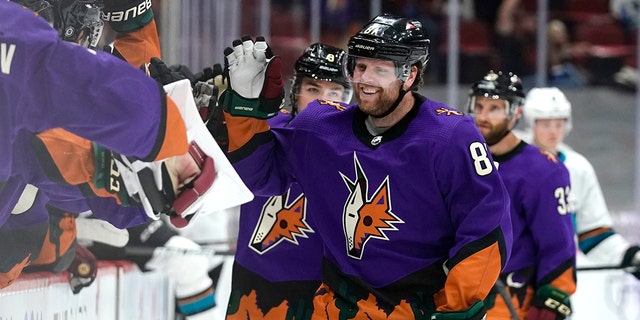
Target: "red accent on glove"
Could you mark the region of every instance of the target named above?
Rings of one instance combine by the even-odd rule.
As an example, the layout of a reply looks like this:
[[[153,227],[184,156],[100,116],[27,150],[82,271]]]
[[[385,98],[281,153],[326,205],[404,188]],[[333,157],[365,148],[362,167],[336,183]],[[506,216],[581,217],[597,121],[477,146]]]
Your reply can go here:
[[[208,108],[206,107],[201,107],[197,109],[200,116],[203,121],[207,121],[208,119]]]
[[[170,218],[169,218],[172,225],[177,228],[183,228],[187,226],[189,222],[184,218],[182,216],[175,214],[177,215],[171,215]]]
[[[275,99],[279,97],[284,87],[284,83],[282,75],[282,62],[279,56],[275,56],[270,61],[265,72],[265,80],[262,92],[263,97],[267,99]]]
[[[216,174],[214,161],[203,152],[195,142],[192,142],[189,151],[189,153],[200,167],[201,171],[200,175],[191,182],[192,187],[184,189],[177,197],[173,204],[173,206],[178,215],[170,218],[171,222],[177,227],[184,227],[186,224],[186,220],[181,215],[185,210],[210,188],[214,181]]]
[[[531,305],[526,316],[526,320],[553,320],[564,319],[564,317],[560,317],[559,314],[551,310],[544,308],[537,307],[533,305]]]

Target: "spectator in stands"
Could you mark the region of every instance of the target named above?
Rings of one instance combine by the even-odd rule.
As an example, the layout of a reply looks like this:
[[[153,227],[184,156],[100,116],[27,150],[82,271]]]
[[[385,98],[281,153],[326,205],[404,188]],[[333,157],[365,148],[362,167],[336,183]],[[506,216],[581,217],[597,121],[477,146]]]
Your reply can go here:
[[[535,51],[531,50],[535,44],[535,31],[536,29],[534,16],[525,11],[520,0],[474,0],[474,10],[475,18],[488,24],[495,32],[494,39],[500,62],[501,69],[505,70],[509,70],[523,77],[532,74],[534,70],[534,57],[530,53]]]
[[[576,66],[573,62],[574,59],[581,59],[585,57],[589,49],[590,45],[584,42],[576,43],[571,43],[568,31],[564,22],[555,19],[548,22],[548,45],[549,85],[564,88],[578,88],[586,85],[587,81],[586,77]]]

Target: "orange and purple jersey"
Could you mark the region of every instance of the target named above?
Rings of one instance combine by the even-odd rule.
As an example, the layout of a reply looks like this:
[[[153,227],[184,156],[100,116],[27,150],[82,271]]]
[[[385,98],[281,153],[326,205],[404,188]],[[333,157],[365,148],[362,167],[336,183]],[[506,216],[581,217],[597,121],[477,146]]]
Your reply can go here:
[[[569,173],[561,161],[552,154],[522,141],[515,149],[504,155],[494,156],[494,160],[498,163],[498,170],[508,190],[511,200],[513,235],[514,242],[511,256],[500,277],[510,293],[513,306],[518,310],[520,318],[524,319],[531,300],[537,288],[543,285],[551,285],[569,294],[575,292],[576,286],[575,263],[576,250],[574,229],[572,219],[572,210],[569,204],[569,198],[571,190]],[[512,319],[502,297],[496,297],[494,308],[489,310],[488,317],[499,319]]]
[[[232,276],[231,297],[227,311],[227,319],[287,319],[287,314],[294,315],[292,319],[310,319],[313,305],[314,294],[320,285],[322,260],[322,242],[308,218],[307,201],[298,184],[294,184],[282,195],[267,197],[256,196],[252,202],[242,205],[239,222],[240,227]],[[283,112],[268,120],[271,127],[285,126],[292,118],[291,114]]]
[[[508,258],[512,240],[508,195],[482,137],[471,119],[456,110],[414,94],[417,103],[402,120],[382,134],[372,135],[366,127],[366,115],[355,106],[319,100],[312,103],[286,126],[270,128],[266,121],[226,115],[230,141],[230,158],[239,174],[255,194],[266,196],[283,194],[292,183],[298,183],[306,197],[307,220],[321,239],[323,248],[322,283],[314,298],[314,319],[359,319],[365,316],[377,319],[406,319],[427,317],[435,311],[461,311],[486,297]]]

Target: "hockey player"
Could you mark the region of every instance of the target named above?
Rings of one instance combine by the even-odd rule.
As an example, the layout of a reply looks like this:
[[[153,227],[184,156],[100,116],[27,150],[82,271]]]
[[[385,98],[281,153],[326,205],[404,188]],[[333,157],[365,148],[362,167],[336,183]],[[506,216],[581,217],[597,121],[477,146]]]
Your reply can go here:
[[[294,184],[284,195],[268,197],[256,197],[253,201],[242,206],[239,221],[240,228],[232,275],[231,299],[227,311],[227,319],[286,319],[288,315],[296,319],[310,319],[312,311],[314,294],[320,285],[322,261],[322,245],[320,237],[315,231],[315,227],[308,218],[312,214],[307,212],[306,198],[298,185]],[[284,127],[311,102],[317,99],[331,100],[348,103],[351,99],[352,91],[343,71],[342,65],[345,54],[344,50],[318,43],[309,46],[297,60],[294,67],[295,72],[290,92],[291,112],[282,110],[278,115],[268,120],[271,128]]]
[[[148,161],[172,158],[174,166],[166,166],[168,176],[173,183],[170,187],[175,192],[178,186],[192,179],[200,171],[189,154],[186,128],[179,110],[158,85],[139,71],[109,56],[60,41],[56,31],[44,20],[14,3],[0,1],[0,47],[2,54],[2,68],[0,74],[1,107],[0,180],[1,218],[5,248],[11,248],[11,253],[2,257],[16,261],[2,264],[4,273],[10,275],[8,280],[0,285],[8,285],[23,268],[35,259],[42,245],[47,228],[41,229],[42,223],[48,221],[48,212],[40,209],[38,214],[12,214],[24,195],[32,198],[26,209],[36,206],[42,208],[51,200],[49,192],[24,193],[30,183],[41,190],[51,190],[51,183],[44,180],[30,145],[35,134],[58,127],[100,143],[119,153]],[[36,91],[28,89],[33,86],[41,89]],[[96,198],[98,202],[111,199]]]
[[[142,270],[156,270],[165,274],[173,281],[176,299],[176,311],[182,317],[189,320],[204,319],[213,319],[216,305],[216,297],[215,285],[218,277],[209,278],[209,270],[217,270],[209,258],[203,255],[180,254],[180,249],[199,249],[200,245],[181,235],[164,221],[165,220],[150,220],[141,225],[135,226],[128,229],[130,236],[128,246],[152,248],[159,248],[149,255],[133,255],[125,248],[109,246],[95,242],[90,248],[100,259],[126,259],[134,261]],[[171,71],[161,60],[159,40],[150,0],[105,0],[102,16],[117,33],[114,43],[105,49],[136,67],[142,66],[150,75],[163,86],[185,78],[185,75]],[[129,8],[144,9],[142,14],[128,20],[121,19],[121,12],[128,12]]]
[[[486,311],[483,302],[508,258],[511,242],[508,194],[484,144],[484,140],[470,118],[456,110],[417,94],[429,53],[429,38],[418,20],[381,15],[373,19],[349,41],[346,73],[353,86],[357,104],[353,105],[324,100],[313,101],[285,127],[270,128],[265,118],[276,113],[280,104],[282,80],[277,71],[280,61],[272,56],[263,39],[234,41],[234,48],[225,49],[231,84],[223,95],[222,102],[229,131],[229,156],[243,179],[259,195],[281,195],[294,180],[304,190],[309,218],[323,242],[323,281],[314,298],[313,319],[481,319]]]
[[[509,193],[511,201],[511,217],[513,228],[513,248],[511,256],[500,276],[500,281],[506,285],[506,291],[497,296],[497,290],[487,299],[488,319],[512,319],[512,313],[517,313],[518,319],[539,320],[563,319],[571,313],[569,297],[576,290],[575,263],[575,247],[571,211],[569,207],[570,183],[568,171],[554,155],[522,141],[511,131],[521,116],[524,94],[520,80],[515,74],[490,71],[484,78],[473,84],[469,92],[467,110],[482,133]]]
[[[571,195],[571,203],[574,210],[579,249],[592,261],[608,265],[612,264],[618,264],[622,267],[636,266],[640,265],[640,248],[636,245],[632,245],[612,228],[613,224],[600,186],[594,169],[590,162],[582,155],[563,143],[564,138],[570,133],[572,127],[571,104],[560,89],[553,87],[534,88],[527,94],[524,109],[524,117],[532,134],[532,140],[535,145],[553,154],[565,164],[570,174],[572,188]],[[633,275],[640,279],[640,271],[635,271]]]
[[[0,99],[2,124],[0,130],[0,186],[0,223],[2,227],[3,248],[10,251],[2,256],[3,287],[11,284],[24,268],[37,259],[48,231],[49,214],[45,206],[52,203],[52,196],[58,197],[63,189],[72,190],[67,186],[51,187],[51,181],[46,181],[31,147],[32,139],[35,133],[58,127],[100,142],[123,154],[150,160],[158,160],[178,155],[188,161],[190,156],[184,155],[188,147],[185,125],[174,103],[166,99],[162,90],[141,73],[114,59],[59,40],[57,32],[44,20],[14,3],[0,1],[0,48],[2,59],[0,78]],[[186,162],[168,171],[177,183],[184,169],[192,170],[187,177],[197,173],[197,167],[192,167]],[[133,219],[144,210],[125,208]],[[72,200],[57,198],[57,205]],[[132,132],[148,132],[132,138]],[[77,189],[70,194],[83,195]],[[91,95],[98,90],[101,95]],[[85,67],[93,71],[87,73]]]

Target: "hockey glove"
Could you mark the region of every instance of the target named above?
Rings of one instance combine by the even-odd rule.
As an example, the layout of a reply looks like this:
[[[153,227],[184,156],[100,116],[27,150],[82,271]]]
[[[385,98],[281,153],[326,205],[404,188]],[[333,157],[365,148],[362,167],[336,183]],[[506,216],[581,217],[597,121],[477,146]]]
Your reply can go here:
[[[195,82],[191,82],[194,87],[196,82],[204,82],[211,85],[215,85],[218,89],[218,100],[223,92],[228,88],[229,77],[228,72],[228,68],[223,70],[222,65],[217,63],[212,66],[213,67],[208,67],[199,72],[194,75]]]
[[[154,19],[151,0],[103,0],[104,6],[103,8],[102,19],[108,22],[114,31],[124,33],[131,32],[139,29],[150,23]]]
[[[229,141],[225,118],[224,117],[222,107],[217,103],[222,91],[226,90],[228,86],[228,77],[224,72],[220,64],[216,64],[211,68],[206,68],[202,73],[202,81],[206,81],[206,84],[214,87],[207,111],[207,115],[203,119],[208,130],[222,150],[226,153],[228,149],[228,145]],[[196,86],[194,93],[196,104],[200,106],[201,116],[203,109],[199,103],[197,92],[201,90]],[[197,86],[203,86],[200,81]]]
[[[629,247],[625,253],[621,266],[624,268],[628,268],[630,273],[638,279],[640,279],[640,247],[636,245]]]
[[[218,87],[220,94],[224,92],[228,87],[229,80],[228,69],[223,69],[221,65],[219,64],[214,64],[212,70],[212,77],[214,85]]]
[[[199,81],[193,86],[193,91],[194,99],[200,115],[205,123],[206,124],[213,113],[213,111],[217,104],[218,89],[215,85],[200,81]]]
[[[431,315],[431,320],[481,320],[486,319],[486,310],[484,305],[482,301],[478,301],[466,310],[462,311],[454,312],[437,312]]]
[[[159,58],[153,57],[150,62],[141,66],[141,69],[147,73],[151,77],[162,85],[166,85],[180,80],[187,79],[186,75],[170,68]]]
[[[170,214],[172,211],[172,203],[175,199],[174,187],[166,166],[163,161],[149,162],[145,162],[132,158],[122,156],[116,153],[112,153],[113,160],[115,163],[121,176],[125,189],[130,197],[141,203],[147,215],[153,219],[158,219],[160,213]]]
[[[133,206],[139,203],[129,196],[126,189],[118,168],[112,155],[112,152],[94,143],[93,144],[95,169],[93,180],[93,182],[96,188],[105,190],[111,194],[116,195],[121,205],[125,207]]]
[[[69,280],[72,291],[75,294],[79,293],[82,288],[90,286],[95,280],[97,273],[97,259],[89,250],[78,244],[76,244],[75,253],[75,257],[71,264],[67,270],[70,278]]]
[[[526,316],[526,320],[555,320],[564,319],[571,314],[570,297],[567,293],[550,285],[544,285],[537,290],[528,312]]]
[[[275,116],[284,105],[284,83],[281,71],[282,64],[279,56],[274,56],[263,37],[257,37],[255,42],[248,36],[243,36],[242,40],[233,40],[233,49],[228,47],[224,50],[225,58],[225,64],[229,74],[229,88],[221,95],[221,104],[224,110],[235,116],[242,116],[265,119]]]
[[[170,69],[173,71],[183,75],[183,76],[191,82],[192,87],[194,86],[197,81],[196,77],[193,73],[190,68],[185,65],[181,64],[170,65]]]

